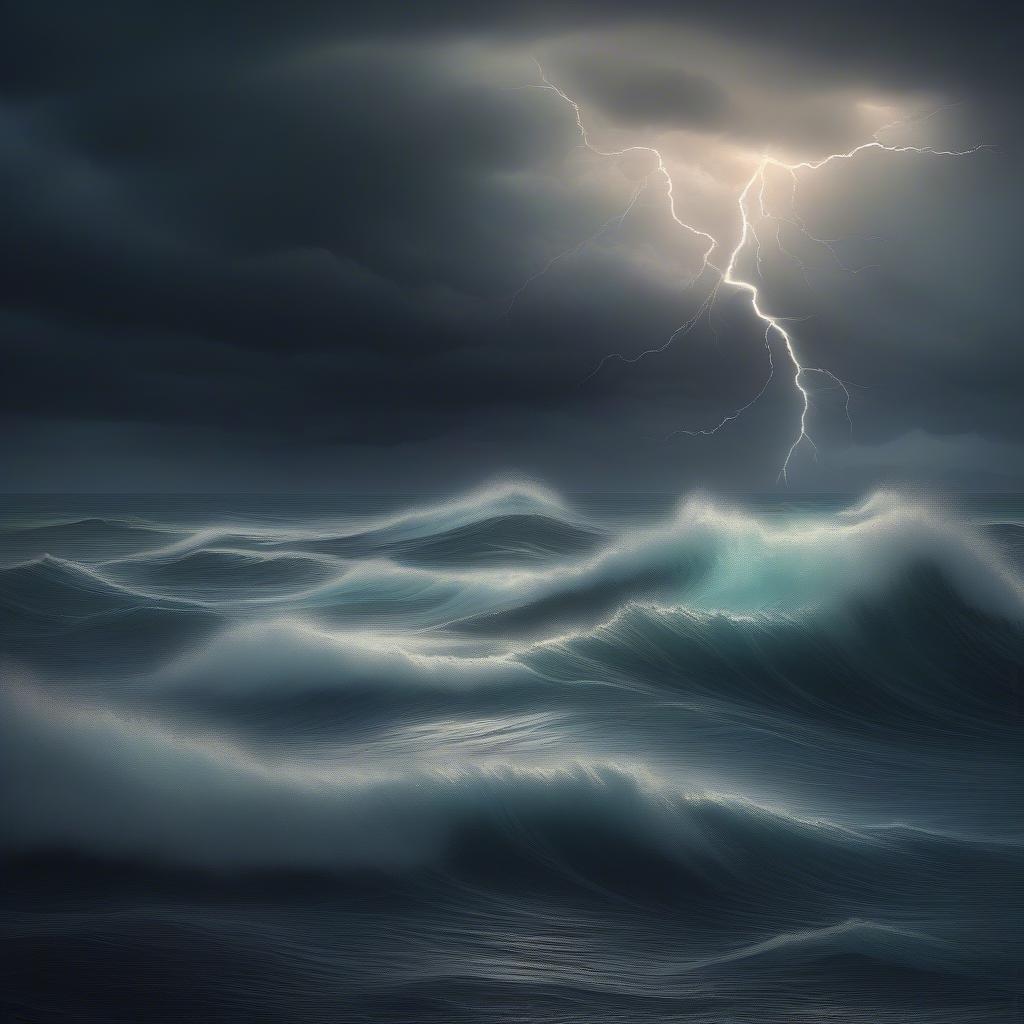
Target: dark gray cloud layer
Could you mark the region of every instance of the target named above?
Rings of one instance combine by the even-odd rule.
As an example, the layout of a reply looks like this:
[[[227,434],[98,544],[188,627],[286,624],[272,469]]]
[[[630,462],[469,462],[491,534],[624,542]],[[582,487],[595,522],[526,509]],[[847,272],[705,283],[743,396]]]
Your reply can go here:
[[[735,228],[735,191],[762,151],[806,157],[860,142],[877,106],[917,111],[957,101],[926,124],[903,128],[900,142],[997,145],[965,161],[871,155],[801,181],[801,213],[822,237],[849,236],[835,251],[852,266],[876,265],[856,275],[840,272],[831,253],[777,224],[780,241],[810,265],[806,278],[777,247],[762,269],[766,301],[789,314],[805,357],[854,383],[852,441],[836,394],[821,389],[813,408],[822,461],[800,463],[796,486],[852,489],[903,475],[967,486],[1014,487],[1024,479],[1024,424],[1018,410],[1024,371],[1015,275],[1022,217],[1016,45],[1021,37],[1012,12],[949,5],[588,4],[380,4],[350,9],[336,3],[17,4],[0,36],[0,188],[5,240],[0,258],[4,483],[10,489],[433,488],[515,469],[577,488],[771,487],[800,407],[783,372],[750,414],[710,440],[665,435],[715,422],[759,389],[767,361],[759,329],[741,296],[722,294],[713,318],[665,352],[632,366],[614,361],[584,382],[604,354],[655,348],[696,309],[708,281],[685,287],[701,246],[667,220],[663,185],[653,183],[629,217],[531,284],[506,315],[509,298],[530,275],[613,217],[652,168],[648,158],[604,161],[580,149],[569,107],[537,85],[532,55],[582,103],[590,124],[609,145],[657,143],[669,157],[683,213],[725,239]]]

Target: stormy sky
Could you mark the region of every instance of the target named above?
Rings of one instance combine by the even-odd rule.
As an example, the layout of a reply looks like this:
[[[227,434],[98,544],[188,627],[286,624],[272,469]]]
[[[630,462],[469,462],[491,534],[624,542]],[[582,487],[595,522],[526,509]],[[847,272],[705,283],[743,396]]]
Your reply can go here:
[[[932,3],[462,3],[42,2],[7,5],[0,41],[0,312],[3,487],[8,490],[237,490],[440,491],[502,475],[535,476],[568,490],[771,490],[798,428],[802,404],[780,339],[770,341],[776,374],[756,405],[711,437],[684,434],[713,426],[760,392],[769,369],[763,329],[743,292],[724,287],[691,332],[636,362],[696,314],[716,283],[711,271],[695,279],[706,243],[671,220],[666,184],[651,153],[602,158],[582,147],[571,106],[541,83],[536,63],[579,106],[594,145],[609,150],[651,145],[663,153],[680,218],[719,239],[721,260],[739,239],[738,195],[763,155],[808,162],[880,136],[888,144],[984,150],[959,158],[873,152],[815,171],[769,177],[759,263],[752,240],[738,264],[773,315],[784,316],[803,364],[827,368],[849,385],[851,429],[842,392],[821,375],[810,381],[809,425],[819,453],[803,445],[790,466],[789,489],[855,491],[900,480],[951,488],[1008,490],[1024,488],[1024,380],[1019,273],[1024,207],[1021,197],[1020,26],[1011,7]]]

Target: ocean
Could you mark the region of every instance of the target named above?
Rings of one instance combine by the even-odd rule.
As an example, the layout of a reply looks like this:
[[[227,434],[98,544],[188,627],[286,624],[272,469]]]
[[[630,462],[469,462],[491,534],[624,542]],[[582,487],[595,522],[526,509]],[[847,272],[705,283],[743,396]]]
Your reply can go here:
[[[25,1022],[306,1021],[770,1024],[774,1022],[1021,1022],[1024,1000],[1024,495],[938,499],[889,491],[854,497],[560,495],[536,483],[504,482],[452,497],[61,495],[7,497],[0,527],[0,938],[0,1020]]]

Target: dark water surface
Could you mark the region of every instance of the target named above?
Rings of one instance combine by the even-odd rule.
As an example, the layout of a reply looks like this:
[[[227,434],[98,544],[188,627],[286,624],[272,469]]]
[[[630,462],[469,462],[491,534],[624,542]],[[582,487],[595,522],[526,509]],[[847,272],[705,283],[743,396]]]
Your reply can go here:
[[[0,876],[3,1019],[34,1021],[960,1022],[1021,1021],[1024,900],[1024,496],[990,496],[940,503],[883,492],[863,498],[560,497],[533,485],[498,485],[452,499],[234,496],[27,496],[7,499],[0,531]]]

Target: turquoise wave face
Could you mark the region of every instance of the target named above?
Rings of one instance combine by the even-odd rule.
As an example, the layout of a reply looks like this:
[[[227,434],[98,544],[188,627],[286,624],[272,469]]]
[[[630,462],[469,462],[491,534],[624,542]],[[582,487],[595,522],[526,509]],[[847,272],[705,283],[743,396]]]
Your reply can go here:
[[[363,512],[295,507],[272,516],[255,500],[232,511],[173,508],[16,509],[0,531],[0,807],[6,935],[37,957],[83,965],[62,991],[83,994],[86,977],[110,978],[137,955],[166,964],[182,991],[233,976],[222,1018],[451,1020],[468,1019],[788,1020],[815,1005],[839,1020],[1007,1020],[1018,994],[1024,854],[1020,689],[1024,665],[1020,519],[1002,507],[959,509],[885,492],[854,502],[779,508],[693,496],[673,506],[614,508],[564,500],[537,486],[510,483],[447,501]],[[115,1020],[138,1010],[140,987],[109,985],[82,1019]],[[40,978],[23,963],[8,987],[24,1005],[38,1005]],[[324,1003],[292,1002],[281,993],[311,991]]]

